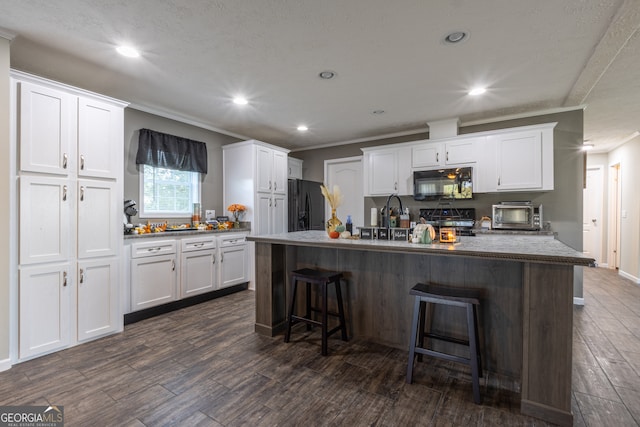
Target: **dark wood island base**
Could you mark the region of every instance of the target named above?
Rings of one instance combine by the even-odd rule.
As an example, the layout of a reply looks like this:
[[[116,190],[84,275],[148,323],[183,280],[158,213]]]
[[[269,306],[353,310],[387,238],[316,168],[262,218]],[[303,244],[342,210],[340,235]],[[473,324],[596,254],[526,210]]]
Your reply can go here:
[[[346,285],[343,289],[349,334],[408,351],[413,301],[408,291],[417,283],[428,281],[447,286],[473,288],[481,290],[480,329],[483,369],[521,381],[521,413],[561,425],[572,425],[571,403],[573,278],[575,265],[589,266],[593,260],[552,238],[530,237],[526,239],[470,237],[458,244],[417,245],[401,242],[347,240],[331,240],[322,232],[298,232],[279,235],[248,237],[255,242],[256,280],[256,333],[273,336],[285,330],[288,273],[295,269],[309,267],[341,271],[345,274]],[[464,336],[466,325],[456,306],[434,313],[432,329],[446,323],[447,330]],[[455,344],[444,343],[448,352],[456,352]]]

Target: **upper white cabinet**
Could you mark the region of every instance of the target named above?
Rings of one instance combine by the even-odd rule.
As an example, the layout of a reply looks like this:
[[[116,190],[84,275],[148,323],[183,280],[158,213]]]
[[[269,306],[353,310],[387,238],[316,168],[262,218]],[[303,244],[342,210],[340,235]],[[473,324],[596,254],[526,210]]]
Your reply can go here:
[[[244,204],[247,209],[240,220],[252,222],[252,234],[260,235],[287,232],[287,181],[288,167],[287,156],[289,151],[260,141],[250,140],[223,146],[223,203],[225,207],[235,203]]]
[[[412,188],[413,186],[411,164],[411,146],[399,146],[392,148],[365,148],[361,150],[364,152],[364,188],[365,196],[387,196],[391,194],[405,195],[409,195],[413,194]]]
[[[17,359],[30,358],[122,329],[117,298],[121,260],[122,234],[122,186],[124,126],[123,113],[126,104],[113,99],[17,71],[11,71],[12,112],[11,141],[17,154],[16,165],[19,269],[18,298],[21,309],[17,334],[20,344]],[[32,290],[38,288],[49,293],[47,310],[31,308]],[[53,340],[56,329],[61,338]],[[33,332],[40,327],[44,334]],[[51,339],[51,345],[40,342]],[[65,271],[58,271],[62,262]],[[59,319],[70,319],[70,324]]]
[[[480,182],[475,190],[481,192],[546,191],[554,189],[553,130],[555,123],[538,125],[509,129],[488,136],[483,157]]]
[[[20,170],[25,171],[63,175],[68,175],[75,157],[76,134],[74,133],[76,121],[75,113],[76,97],[64,91],[28,82],[19,82],[16,89],[19,100],[18,127],[20,131],[19,158]]]
[[[469,137],[465,136],[445,141],[432,141],[426,140],[417,142],[412,147],[412,167],[415,169],[427,169],[433,167],[464,165],[474,164],[477,160],[478,145],[484,141],[485,137]]]
[[[290,157],[288,157],[288,179],[302,179],[303,175],[302,172],[303,164],[303,160],[298,159]]]

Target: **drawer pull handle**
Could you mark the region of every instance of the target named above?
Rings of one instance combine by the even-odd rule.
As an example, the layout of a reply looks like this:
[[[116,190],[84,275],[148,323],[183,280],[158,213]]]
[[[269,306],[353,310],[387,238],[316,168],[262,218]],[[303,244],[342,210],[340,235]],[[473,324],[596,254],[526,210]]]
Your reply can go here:
[[[175,271],[175,262],[176,261],[172,260],[172,271]]]
[[[63,287],[66,287],[67,285],[67,283],[68,275],[66,271],[63,271]]]
[[[62,200],[65,201],[67,200],[67,186],[65,185],[64,184],[63,189]]]
[[[68,155],[69,154],[65,153],[63,155],[63,160],[62,165],[63,169],[67,169],[68,161]]]
[[[215,256],[214,254],[212,258],[213,258],[212,264],[215,264],[216,261]]]
[[[80,188],[80,201],[84,201],[84,196],[85,188],[86,187],[82,186]]]
[[[84,283],[84,270],[82,269],[80,269],[80,279],[79,281],[81,284]]]
[[[80,158],[80,169],[83,170],[84,170],[85,166],[85,162],[84,155],[81,155]]]

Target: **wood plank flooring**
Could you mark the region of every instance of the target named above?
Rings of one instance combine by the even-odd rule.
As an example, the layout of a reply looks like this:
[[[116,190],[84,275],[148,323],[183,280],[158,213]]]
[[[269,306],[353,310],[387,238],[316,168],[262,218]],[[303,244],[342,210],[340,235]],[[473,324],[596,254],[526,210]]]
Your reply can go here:
[[[301,325],[294,330],[291,344],[284,344],[281,335],[270,339],[254,333],[254,292],[242,292],[126,326],[123,333],[13,366],[10,370],[0,373],[0,405],[64,405],[66,426],[441,426],[476,425],[543,426],[548,424],[519,414],[518,384],[489,374],[482,381],[483,405],[475,405],[472,400],[469,369],[456,364],[428,359],[416,365],[413,385],[405,384],[407,352],[356,339],[344,343],[336,336],[329,338],[329,357],[320,357],[320,335],[315,331],[308,334]],[[585,268],[584,281],[586,306],[574,308],[573,408],[575,426],[637,426],[640,421],[640,287],[609,270]]]

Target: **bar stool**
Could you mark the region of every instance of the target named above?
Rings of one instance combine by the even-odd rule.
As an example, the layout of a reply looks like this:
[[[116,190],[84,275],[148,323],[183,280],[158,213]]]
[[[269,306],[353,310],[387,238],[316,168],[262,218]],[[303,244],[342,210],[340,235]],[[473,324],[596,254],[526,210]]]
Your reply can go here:
[[[413,319],[408,362],[406,382],[412,384],[414,358],[417,352],[420,362],[423,354],[465,364],[471,367],[473,396],[474,402],[479,405],[481,401],[479,383],[479,377],[482,377],[482,368],[477,319],[477,307],[479,303],[479,292],[473,289],[455,288],[431,284],[418,283],[411,289],[410,294],[415,296]],[[437,304],[462,307],[466,309],[468,340],[433,333],[429,330],[425,331],[426,310],[429,304]],[[469,358],[462,357],[425,348],[424,337],[460,344],[469,347]]]
[[[287,324],[284,342],[288,343],[290,339],[292,325],[299,322],[303,322],[307,324],[307,330],[310,330],[313,325],[321,326],[322,338],[321,354],[325,357],[328,353],[328,349],[327,340],[329,336],[340,330],[343,341],[347,341],[347,335],[340,281],[343,276],[341,272],[325,271],[307,268],[291,271],[291,296],[287,320]],[[306,311],[305,316],[299,316],[294,314],[297,287],[299,283],[306,283]],[[338,313],[328,311],[328,298],[327,293],[328,285],[333,284],[335,285]],[[321,295],[321,308],[319,309],[312,307],[311,302],[311,285],[319,286]],[[328,331],[328,315],[339,317],[339,325]],[[321,321],[313,320],[311,316],[312,312],[321,312]]]

